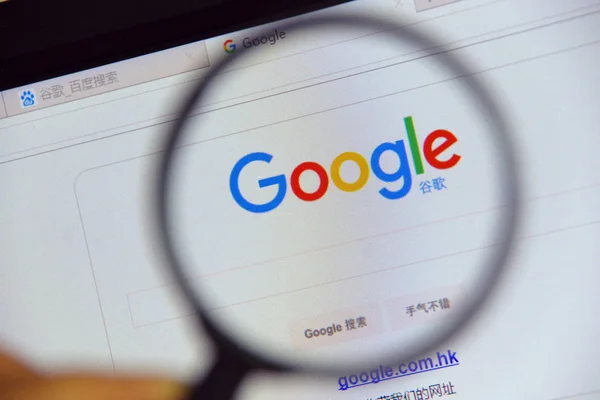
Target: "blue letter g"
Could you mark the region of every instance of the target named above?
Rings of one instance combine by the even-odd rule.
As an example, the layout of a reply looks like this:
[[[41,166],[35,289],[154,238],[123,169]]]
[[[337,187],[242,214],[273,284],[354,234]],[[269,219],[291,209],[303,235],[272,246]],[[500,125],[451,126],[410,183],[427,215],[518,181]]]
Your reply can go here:
[[[270,201],[264,204],[255,204],[250,202],[243,197],[240,191],[239,184],[239,177],[244,167],[249,164],[256,161],[260,161],[268,163],[272,160],[273,156],[267,153],[259,152],[251,153],[241,158],[235,165],[232,170],[230,177],[230,191],[235,201],[243,208],[248,211],[255,213],[262,213],[270,211],[278,207],[285,197],[287,188],[284,174],[264,179],[258,181],[259,188],[262,188],[277,185],[278,189],[276,196]]]

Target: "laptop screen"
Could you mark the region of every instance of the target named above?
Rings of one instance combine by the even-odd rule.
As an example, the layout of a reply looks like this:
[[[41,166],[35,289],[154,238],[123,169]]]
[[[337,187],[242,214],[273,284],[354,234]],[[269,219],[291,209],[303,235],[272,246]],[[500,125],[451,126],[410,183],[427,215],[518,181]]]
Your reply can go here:
[[[243,83],[225,93],[232,127],[238,134],[211,149],[217,178],[251,150],[270,143],[248,133],[255,118],[265,127],[282,121],[280,108],[263,108],[256,118],[235,114],[253,109],[236,107],[299,88],[314,87],[368,72],[373,87],[387,80],[382,64],[418,65],[419,53],[383,54],[365,45],[364,39],[377,31],[325,37],[288,35],[276,21],[267,27],[257,27],[3,91],[0,112],[0,242],[3,267],[0,273],[0,344],[10,348],[44,371],[70,370],[73,366],[119,372],[150,371],[190,380],[207,369],[214,355],[208,339],[198,332],[192,312],[165,271],[150,234],[150,198],[143,172],[161,148],[165,133],[174,120],[181,99],[217,62],[244,48],[253,53],[228,73],[243,78]],[[600,321],[595,316],[595,304],[600,304],[598,259],[600,180],[595,173],[600,164],[596,149],[600,146],[597,84],[600,78],[600,3],[590,0],[427,0],[373,1],[352,2],[314,13],[381,15],[440,33],[449,52],[464,52],[477,63],[475,72],[494,87],[514,130],[526,203],[519,244],[501,288],[476,322],[458,338],[422,358],[407,361],[388,370],[382,366],[334,378],[255,375],[243,385],[241,399],[425,399],[452,396],[468,399],[494,398],[589,399],[600,397],[600,344]],[[211,205],[231,214],[232,224],[254,224],[256,238],[262,237],[256,213],[268,213],[271,223],[278,224],[300,212],[317,213],[336,207],[334,195],[312,204],[312,211],[297,211],[305,197],[318,193],[320,188],[291,190],[276,204],[254,190],[256,182],[239,175],[239,193],[232,193],[226,181]],[[343,336],[348,330],[378,330],[375,312],[367,302],[346,315],[306,308],[306,313],[318,317],[313,324],[285,321],[286,329],[292,329],[290,342],[301,350]],[[426,176],[413,181],[406,198],[425,199],[453,189],[451,176]],[[452,298],[433,295],[402,304],[401,314],[409,318],[450,309]],[[345,150],[344,143],[333,153],[307,147],[289,164],[292,168],[313,157],[328,163]],[[236,265],[252,264],[263,257],[257,252],[231,252],[241,245],[225,242],[220,242]],[[419,232],[412,262],[448,255],[432,253],[426,232]],[[413,113],[409,104],[397,113],[402,125],[406,118],[427,130],[427,115]],[[364,191],[368,203],[370,184],[349,188],[331,180],[329,191]],[[490,183],[483,169],[470,178],[472,192]],[[242,277],[258,281],[275,268],[271,263]],[[301,68],[306,59],[331,60],[315,68]],[[273,257],[296,253],[292,245],[273,251]],[[270,302],[286,301],[284,292],[271,295]],[[417,78],[405,82],[409,91],[420,85]],[[323,276],[318,287],[325,287],[336,278]],[[326,105],[310,104],[316,114]],[[301,283],[289,281],[290,294]],[[352,154],[371,154],[371,146]],[[359,252],[354,244],[342,252]],[[311,257],[296,262],[308,266]]]

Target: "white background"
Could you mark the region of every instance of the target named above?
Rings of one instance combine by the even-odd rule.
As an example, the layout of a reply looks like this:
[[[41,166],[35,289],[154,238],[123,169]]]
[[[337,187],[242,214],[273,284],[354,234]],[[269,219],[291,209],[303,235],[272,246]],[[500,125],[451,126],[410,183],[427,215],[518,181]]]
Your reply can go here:
[[[598,100],[596,83],[600,78],[598,14],[575,18],[594,9],[575,10],[596,2],[570,2],[573,12],[546,21],[548,26],[501,38],[501,33],[493,33],[496,39],[464,49],[481,65],[482,76],[493,84],[509,115],[520,145],[520,166],[528,200],[522,236],[535,236],[523,241],[508,278],[485,314],[463,338],[448,346],[457,352],[462,366],[352,390],[346,393],[337,392],[336,380],[322,381],[271,379],[250,382],[241,398],[293,397],[304,398],[366,398],[452,379],[462,398],[556,398],[600,390],[597,380],[600,326],[593,311],[600,300],[596,286],[598,279],[598,182]],[[146,188],[136,186],[136,176],[107,174],[85,181],[85,206],[77,205],[79,190],[74,184],[83,171],[142,156],[156,150],[162,126],[136,130],[116,128],[127,119],[115,109],[115,104],[86,108],[74,103],[3,120],[0,129],[0,147],[23,153],[4,153],[0,176],[4,194],[0,200],[0,251],[3,267],[0,271],[0,342],[41,368],[56,370],[80,365],[107,370],[150,369],[184,377],[206,364],[203,347],[195,354],[197,336],[182,319],[137,329],[128,317],[127,300],[119,285],[132,283],[140,288],[158,286],[133,271],[153,267],[145,261],[152,259],[153,247],[143,239],[148,227],[137,217],[139,202]],[[463,2],[456,7],[485,4],[503,4],[512,14],[489,14],[490,22],[517,15],[545,14],[565,6],[563,2],[544,2],[544,7],[534,8],[540,2]],[[92,135],[88,139],[106,136],[97,132],[110,120],[117,135],[103,140],[57,144],[48,137],[74,138],[77,133]],[[112,272],[113,244],[131,248],[119,274]],[[102,221],[106,229],[83,229],[87,219]],[[154,118],[163,114],[164,106],[156,102]],[[257,67],[256,82],[269,86]],[[94,275],[95,267],[104,265],[102,279]],[[467,11],[455,18],[468,25]],[[129,115],[143,112],[130,106]],[[130,238],[115,234],[129,232]],[[136,192],[138,199],[125,195]],[[562,18],[565,22],[549,24]],[[280,116],[264,116],[276,120]]]

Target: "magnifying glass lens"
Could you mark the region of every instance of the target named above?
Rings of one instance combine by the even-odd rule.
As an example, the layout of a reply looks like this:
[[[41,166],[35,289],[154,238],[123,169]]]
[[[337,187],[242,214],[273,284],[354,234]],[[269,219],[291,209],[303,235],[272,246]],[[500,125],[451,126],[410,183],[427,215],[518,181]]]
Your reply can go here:
[[[399,359],[429,346],[460,327],[484,299],[505,260],[515,221],[513,161],[502,126],[473,79],[448,59],[448,54],[427,47],[428,40],[400,40],[396,29],[373,33],[374,27],[353,24],[294,26],[284,30],[288,41],[318,37],[323,44],[350,37],[346,45],[288,55],[276,45],[237,46],[238,52],[222,54],[232,58],[208,83],[187,114],[172,159],[168,190],[169,235],[180,262],[178,268],[201,313],[234,343],[277,362],[294,366],[344,369]],[[273,60],[258,66],[254,62],[271,52]],[[271,88],[256,92],[256,86]]]

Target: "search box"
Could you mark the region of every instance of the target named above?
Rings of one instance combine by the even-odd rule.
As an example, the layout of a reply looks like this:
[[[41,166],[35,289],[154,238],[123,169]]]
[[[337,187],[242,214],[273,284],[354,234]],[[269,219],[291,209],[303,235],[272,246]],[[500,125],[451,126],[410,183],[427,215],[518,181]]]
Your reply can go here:
[[[375,280],[388,281],[393,274],[395,281],[410,282],[415,272],[402,271],[403,267],[416,266],[433,271],[450,263],[465,265],[473,263],[489,250],[490,243],[487,239],[463,235],[451,241],[434,239],[448,236],[439,232],[457,232],[475,224],[481,224],[494,210],[478,214],[462,216],[452,220],[441,221],[351,241],[335,246],[314,249],[310,252],[239,267],[217,273],[202,276],[201,290],[217,293],[229,293],[225,298],[210,298],[215,301],[208,306],[213,311],[268,300],[285,303],[287,296],[297,296],[309,288],[312,297],[326,293],[341,284],[352,286],[364,283],[364,287],[373,287],[364,282]],[[186,307],[177,285],[171,284],[128,293],[127,298],[133,326],[137,328],[178,319],[192,315],[194,311]],[[396,263],[399,258],[389,257],[389,249],[409,240],[417,242],[428,240],[428,246],[403,249],[401,265]],[[455,286],[449,292],[446,281],[432,282],[436,294],[443,297],[458,293]],[[343,263],[347,268],[323,268],[323,260]],[[417,294],[416,301],[431,288],[412,287],[411,291]],[[398,321],[394,328],[407,325],[404,320],[395,316]],[[273,284],[273,277],[285,277],[278,286]],[[391,302],[398,302],[396,298],[389,298]],[[243,284],[251,280],[253,285]],[[233,293],[231,287],[237,288]],[[457,296],[449,296],[456,300]],[[398,275],[403,275],[399,281]]]

